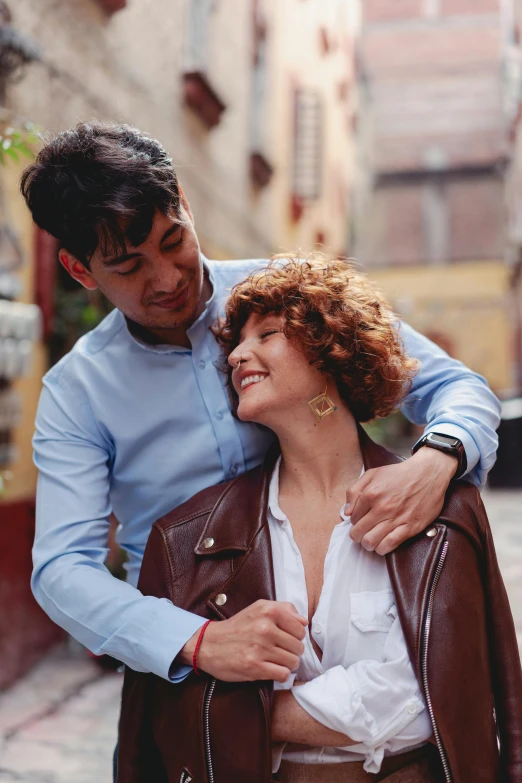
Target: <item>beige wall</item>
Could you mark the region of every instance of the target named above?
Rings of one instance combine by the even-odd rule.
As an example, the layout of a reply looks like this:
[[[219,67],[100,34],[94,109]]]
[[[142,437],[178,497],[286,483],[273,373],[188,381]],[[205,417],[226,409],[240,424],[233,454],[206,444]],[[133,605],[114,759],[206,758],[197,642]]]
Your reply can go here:
[[[409,323],[421,332],[435,338],[457,358],[484,376],[496,393],[512,388],[511,341],[508,284],[509,271],[501,260],[488,262],[465,262],[443,268],[430,266],[410,267],[403,269],[371,270],[371,276],[391,301],[396,311]]]
[[[351,192],[355,174],[353,116],[358,106],[354,70],[354,50],[358,29],[358,3],[341,0],[284,0],[280,2],[272,1],[272,16],[274,28],[273,87],[271,106],[273,143],[276,172],[274,183],[275,225],[275,242],[279,252],[299,247],[305,250],[311,249],[318,231],[325,233],[326,250],[346,253]],[[320,199],[307,204],[300,222],[292,223],[289,209],[292,179],[293,133],[293,107],[292,98],[294,86],[314,88],[322,93],[324,108],[324,136],[322,148],[322,183]],[[324,55],[321,50],[321,27],[327,32],[332,48]],[[349,84],[347,97],[343,99],[338,95],[342,82]]]

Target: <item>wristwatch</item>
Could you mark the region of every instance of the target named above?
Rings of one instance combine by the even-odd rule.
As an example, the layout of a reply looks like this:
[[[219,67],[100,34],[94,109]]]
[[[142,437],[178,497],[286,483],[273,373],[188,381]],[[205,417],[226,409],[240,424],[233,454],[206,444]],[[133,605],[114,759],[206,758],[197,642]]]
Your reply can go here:
[[[465,450],[462,443],[458,438],[440,433],[430,432],[419,439],[412,448],[412,455],[416,453],[420,448],[424,446],[436,449],[444,452],[456,457],[458,461],[458,466],[453,478],[457,479],[464,475],[467,471],[467,462]]]

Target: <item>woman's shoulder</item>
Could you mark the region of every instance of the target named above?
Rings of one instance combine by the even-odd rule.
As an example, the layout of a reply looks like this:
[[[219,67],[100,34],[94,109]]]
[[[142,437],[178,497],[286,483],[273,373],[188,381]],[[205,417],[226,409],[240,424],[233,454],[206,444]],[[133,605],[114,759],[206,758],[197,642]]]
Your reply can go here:
[[[156,521],[154,526],[162,531],[166,531],[172,527],[190,522],[209,515],[224,494],[236,480],[232,480],[205,488],[194,495],[180,505],[176,507]]]
[[[438,520],[448,523],[452,527],[466,534],[474,539],[478,539],[481,544],[486,529],[489,525],[487,514],[482,501],[479,489],[473,484],[464,480],[452,481],[446,493],[444,504]]]

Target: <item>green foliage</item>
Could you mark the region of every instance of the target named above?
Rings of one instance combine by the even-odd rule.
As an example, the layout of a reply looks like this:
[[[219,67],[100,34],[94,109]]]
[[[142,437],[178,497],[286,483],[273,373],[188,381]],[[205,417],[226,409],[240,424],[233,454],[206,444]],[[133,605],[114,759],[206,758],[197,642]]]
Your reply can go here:
[[[32,146],[39,143],[37,127],[31,123],[27,122],[22,128],[7,127],[6,129],[0,132],[0,164],[6,164],[9,159],[19,164],[24,157],[34,159],[34,152]]]

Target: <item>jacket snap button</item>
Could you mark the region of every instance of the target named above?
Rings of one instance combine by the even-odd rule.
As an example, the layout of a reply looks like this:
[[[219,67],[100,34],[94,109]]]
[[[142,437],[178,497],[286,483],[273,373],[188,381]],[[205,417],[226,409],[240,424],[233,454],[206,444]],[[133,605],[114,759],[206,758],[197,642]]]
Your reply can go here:
[[[213,538],[209,537],[210,538],[205,538],[203,541],[203,546],[205,549],[209,549],[213,547],[215,542]]]
[[[215,599],[215,602],[217,606],[223,606],[226,602],[228,597],[224,594],[218,594]]]
[[[426,536],[431,538],[432,537],[436,536],[437,532],[437,529],[433,527],[431,528],[429,528],[426,532]]]

